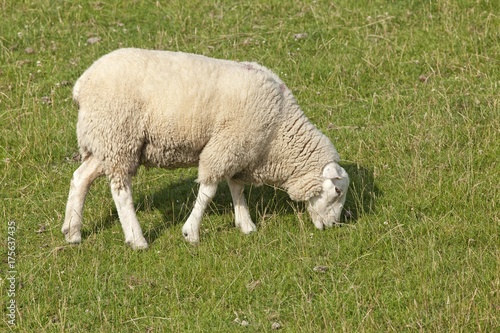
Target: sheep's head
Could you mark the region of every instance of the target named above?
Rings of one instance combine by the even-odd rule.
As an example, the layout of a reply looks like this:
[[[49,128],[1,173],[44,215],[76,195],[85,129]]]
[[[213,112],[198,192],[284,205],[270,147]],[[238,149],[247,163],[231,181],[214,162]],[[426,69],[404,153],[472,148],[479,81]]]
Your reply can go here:
[[[322,229],[325,227],[330,227],[340,222],[341,212],[346,199],[346,196],[349,183],[349,177],[345,170],[335,162],[331,162],[326,165],[323,170],[322,176],[324,179],[322,185],[322,190],[320,194],[313,197],[308,201],[307,208],[313,222],[318,229]]]

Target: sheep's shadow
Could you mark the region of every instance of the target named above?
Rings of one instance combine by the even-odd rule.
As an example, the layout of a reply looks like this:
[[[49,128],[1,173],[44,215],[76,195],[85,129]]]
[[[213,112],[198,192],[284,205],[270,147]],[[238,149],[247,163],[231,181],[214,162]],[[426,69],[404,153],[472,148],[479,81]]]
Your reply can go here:
[[[161,223],[155,223],[153,227],[144,230],[145,238],[151,243],[161,236],[167,228],[184,223],[187,219],[192,210],[199,186],[195,183],[195,176],[172,182],[167,186],[156,192],[150,195],[140,195],[136,205],[138,211],[154,209],[160,211],[162,215],[162,219]],[[250,213],[253,221],[257,223],[264,217],[273,214],[294,214],[295,204],[288,196],[285,192],[269,186],[245,186],[245,197],[250,208]],[[229,220],[234,221],[234,215],[231,194],[228,186],[226,182],[221,182],[218,187],[217,193],[207,209],[205,214],[214,215],[220,215],[227,214],[231,216]]]
[[[342,219],[342,223],[355,223],[361,216],[375,212],[376,202],[377,198],[383,195],[383,192],[376,186],[374,179],[374,172],[373,167],[369,168],[353,163],[341,163],[341,164],[349,175],[350,181],[349,188],[344,208]]]
[[[143,229],[145,237],[150,244],[163,234],[167,228],[184,223],[191,211],[198,189],[194,176],[180,177],[159,190],[150,194],[140,193],[134,201],[137,212],[156,211],[161,213],[161,220]],[[341,163],[349,175],[350,183],[345,205],[341,220],[343,224],[355,223],[361,216],[375,212],[375,201],[382,193],[375,184],[373,170],[353,163]],[[305,210],[303,203],[293,202],[284,191],[268,186],[245,186],[245,194],[253,221],[258,225],[263,218],[274,215],[285,215]],[[207,210],[206,214],[230,214],[234,215],[229,187],[222,181],[218,188],[217,194]],[[87,231],[83,230],[84,237],[110,227],[119,220],[114,206],[111,212],[103,222],[94,225],[92,229]]]

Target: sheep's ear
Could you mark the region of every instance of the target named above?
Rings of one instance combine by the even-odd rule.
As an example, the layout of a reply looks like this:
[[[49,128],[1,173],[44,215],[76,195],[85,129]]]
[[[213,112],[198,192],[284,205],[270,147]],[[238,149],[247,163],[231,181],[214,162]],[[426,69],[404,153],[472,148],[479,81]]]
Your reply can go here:
[[[327,178],[328,179],[342,179],[341,173],[341,168],[338,164],[334,162],[329,162],[323,169],[323,174],[322,172],[323,177]]]

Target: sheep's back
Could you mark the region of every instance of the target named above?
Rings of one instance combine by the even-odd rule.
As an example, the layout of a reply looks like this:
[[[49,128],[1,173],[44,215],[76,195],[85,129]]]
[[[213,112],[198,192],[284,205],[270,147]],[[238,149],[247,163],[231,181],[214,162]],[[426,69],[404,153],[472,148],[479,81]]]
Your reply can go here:
[[[106,137],[105,141],[113,140],[120,133],[143,142],[142,153],[143,162],[161,166],[171,167],[196,164],[199,155],[208,142],[218,136],[233,137],[236,144],[262,151],[283,108],[283,84],[262,67],[225,60],[219,60],[197,55],[164,51],[150,51],[134,49],[123,49],[111,53],[96,61],[78,80],[74,89],[74,98],[80,105],[79,128],[87,128],[89,124],[100,129],[79,131],[82,137],[89,135]]]

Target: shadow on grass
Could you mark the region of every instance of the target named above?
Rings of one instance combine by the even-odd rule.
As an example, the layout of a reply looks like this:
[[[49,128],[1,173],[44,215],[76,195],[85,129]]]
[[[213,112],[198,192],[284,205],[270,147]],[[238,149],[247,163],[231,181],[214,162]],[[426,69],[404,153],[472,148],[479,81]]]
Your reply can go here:
[[[352,223],[358,220],[361,216],[375,212],[376,200],[379,197],[383,195],[382,191],[377,187],[374,181],[374,173],[373,168],[368,168],[354,163],[342,164],[342,165],[349,175],[350,180],[349,189],[344,207],[342,221],[345,223]]]
[[[173,182],[164,188],[150,195],[142,195],[136,203],[137,211],[156,209],[161,212],[163,217],[161,223],[155,223],[153,227],[143,231],[148,242],[153,242],[164,233],[165,230],[175,225],[183,224],[187,219],[192,210],[198,189],[194,176],[193,178],[184,179]],[[295,205],[285,192],[268,186],[245,186],[245,196],[249,206],[252,219],[257,225],[262,218],[274,214],[293,214]],[[234,215],[231,194],[226,182],[221,182],[218,187],[217,193],[213,200],[207,208],[205,214],[221,216],[229,213],[232,226],[233,224]]]
[[[185,222],[191,211],[198,190],[198,186],[195,181],[195,177],[182,178],[151,194],[141,195],[135,202],[137,212],[155,210],[161,212],[163,218],[151,227],[143,228],[145,237],[150,244],[163,234],[166,229]],[[345,205],[341,220],[345,224],[355,223],[361,216],[375,212],[375,200],[382,194],[374,182],[373,169],[369,169],[359,165],[350,163],[342,165],[350,176],[350,183]],[[268,186],[245,186],[245,196],[248,202],[252,219],[258,225],[262,219],[272,216],[293,214],[298,211],[305,211],[304,204],[292,201],[284,191]],[[220,215],[231,214],[231,221],[233,217],[232,202],[229,188],[225,182],[221,182],[214,200],[207,209],[206,214]],[[95,224],[91,230],[83,231],[83,237],[87,237],[91,234],[99,232],[110,227],[115,223],[119,223],[116,209],[114,208],[102,223]]]

